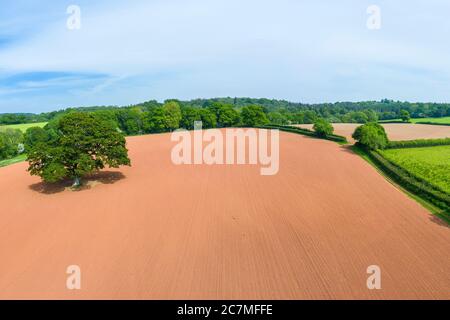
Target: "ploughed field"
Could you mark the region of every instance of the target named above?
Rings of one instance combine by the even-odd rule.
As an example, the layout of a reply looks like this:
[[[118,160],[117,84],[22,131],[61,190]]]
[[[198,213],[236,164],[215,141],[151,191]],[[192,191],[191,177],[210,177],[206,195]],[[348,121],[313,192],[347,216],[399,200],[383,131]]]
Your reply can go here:
[[[423,124],[383,123],[381,124],[385,129],[389,139],[393,141],[427,139],[450,138],[450,126],[428,125]],[[362,125],[360,124],[338,123],[333,124],[335,134],[347,137],[349,141],[354,142],[352,135],[357,127]],[[312,129],[314,125],[310,124],[306,124],[302,125],[295,125],[298,127]]]
[[[384,157],[408,171],[411,174],[417,177],[425,180],[450,195],[450,146],[434,146],[432,147],[406,148],[404,149],[390,149],[381,151]]]
[[[63,186],[47,187],[26,172],[26,162],[0,168],[0,298],[30,298],[85,299],[89,298],[136,299],[334,299],[347,298],[366,299],[431,298],[450,299],[450,228],[389,183],[361,158],[336,143],[280,132],[280,165],[278,175],[260,176],[260,166],[244,165],[187,165],[175,166],[171,161],[170,152],[174,144],[167,134],[128,138],[128,145],[133,166],[104,172],[91,179],[86,189],[76,192],[64,190]],[[81,290],[66,290],[66,270],[69,265],[78,265],[81,269]],[[381,267],[381,290],[367,290],[367,270],[372,264]]]

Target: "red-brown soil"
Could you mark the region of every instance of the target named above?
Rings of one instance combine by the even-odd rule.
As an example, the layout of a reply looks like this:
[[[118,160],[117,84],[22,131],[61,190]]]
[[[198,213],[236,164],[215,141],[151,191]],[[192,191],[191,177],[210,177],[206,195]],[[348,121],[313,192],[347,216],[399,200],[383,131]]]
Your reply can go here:
[[[419,124],[411,124],[393,123],[391,124],[382,124],[390,140],[395,141],[405,140],[426,139],[450,138],[450,126],[429,125]],[[338,123],[333,125],[335,134],[345,136],[349,141],[353,141],[352,137],[351,137],[357,127],[362,124],[354,124]],[[297,125],[298,127],[312,129],[313,125]]]
[[[240,165],[229,166],[174,166],[170,159],[171,142],[168,134],[128,138],[128,144],[133,167],[107,171],[98,176],[90,188],[76,192],[43,185],[38,178],[28,176],[25,162],[0,169],[0,298],[51,299],[250,299],[400,299],[431,298],[450,299],[450,228],[388,182],[368,164],[346,148],[331,142],[280,132],[280,172],[274,176],[260,176],[259,166]],[[82,290],[66,290],[66,267],[78,264],[81,268]],[[368,290],[366,269],[370,265],[380,265],[382,274],[381,290]]]

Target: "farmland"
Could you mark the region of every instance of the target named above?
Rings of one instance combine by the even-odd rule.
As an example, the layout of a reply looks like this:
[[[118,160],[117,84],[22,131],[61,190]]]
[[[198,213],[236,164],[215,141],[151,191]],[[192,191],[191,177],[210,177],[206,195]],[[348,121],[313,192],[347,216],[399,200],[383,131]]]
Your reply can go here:
[[[430,139],[445,138],[450,137],[450,126],[427,125],[421,124],[386,123],[381,125],[383,125],[390,140],[396,141],[405,140]],[[334,123],[333,126],[335,130],[334,133],[340,135],[347,137],[348,141],[353,142],[352,135],[356,128],[362,124]],[[312,125],[297,125],[298,127],[310,129],[314,126]]]
[[[437,124],[450,125],[450,117],[442,117],[440,118],[423,118],[411,119],[411,122],[414,123],[430,123]]]
[[[353,298],[357,299],[450,298],[450,234],[446,225],[383,178],[374,168],[346,148],[333,142],[280,132],[280,170],[276,176],[260,176],[259,167],[248,165],[235,166],[175,165],[170,160],[171,147],[170,134],[131,137],[127,140],[132,167],[104,171],[88,180],[86,189],[75,192],[65,190],[64,185],[48,186],[26,173],[26,163],[19,163],[0,169],[0,199],[8,201],[8,210],[0,211],[0,261],[7,261],[0,266],[0,298],[135,299],[324,299]],[[73,264],[80,265],[82,272],[83,290],[66,290],[66,267]],[[377,264],[383,271],[382,290],[367,290],[367,268]]]
[[[29,128],[32,127],[43,127],[48,123],[46,122],[41,122],[39,123],[31,123],[23,124],[5,125],[0,125],[0,131],[8,128],[11,129],[18,129],[24,132]]]
[[[412,174],[431,183],[433,185],[450,194],[450,146],[437,146],[435,147],[407,148],[408,149],[391,149],[382,151],[383,156],[392,162],[402,167]]]
[[[440,124],[450,125],[450,117],[442,117],[438,118],[414,118],[410,119],[410,122],[413,123],[420,123],[422,122]],[[380,121],[380,123],[399,122],[403,120],[399,119],[394,119],[392,120],[384,120]]]

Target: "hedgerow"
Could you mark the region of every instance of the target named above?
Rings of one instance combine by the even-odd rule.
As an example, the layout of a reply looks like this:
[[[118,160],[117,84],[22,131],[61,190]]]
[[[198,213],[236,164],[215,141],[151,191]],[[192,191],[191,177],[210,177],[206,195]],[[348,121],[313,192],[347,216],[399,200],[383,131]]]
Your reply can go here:
[[[257,128],[270,129],[278,129],[282,131],[295,133],[304,135],[328,140],[340,143],[348,143],[346,137],[341,136],[333,134],[325,136],[318,136],[316,132],[313,131],[308,129],[289,126],[283,125],[276,125],[270,124],[272,125],[261,126]]]
[[[435,146],[450,145],[450,138],[445,138],[441,139],[422,139],[406,141],[390,141],[387,147],[387,149],[401,148],[409,148],[424,147]]]
[[[417,177],[412,175],[402,168],[383,157],[379,152],[375,151],[365,150],[366,153],[373,162],[387,175],[405,189],[413,193],[426,200],[438,208],[442,209],[446,214],[447,218],[450,218],[450,195],[438,189],[426,181]]]
[[[435,125],[446,126],[450,126],[450,124],[446,123],[431,122],[425,121],[421,121],[423,122],[414,122],[417,124]]]

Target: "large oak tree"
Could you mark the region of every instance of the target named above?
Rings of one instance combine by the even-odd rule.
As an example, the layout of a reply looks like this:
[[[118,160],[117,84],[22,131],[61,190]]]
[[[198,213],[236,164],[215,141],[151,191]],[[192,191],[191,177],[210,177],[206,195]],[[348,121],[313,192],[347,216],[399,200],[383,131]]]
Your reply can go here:
[[[28,152],[29,174],[40,176],[45,182],[54,182],[69,178],[74,180],[73,186],[79,186],[81,177],[98,170],[103,169],[106,165],[113,168],[117,168],[121,165],[130,165],[125,138],[111,122],[93,113],[75,112],[63,116],[45,138],[40,132],[40,138],[35,140]]]

